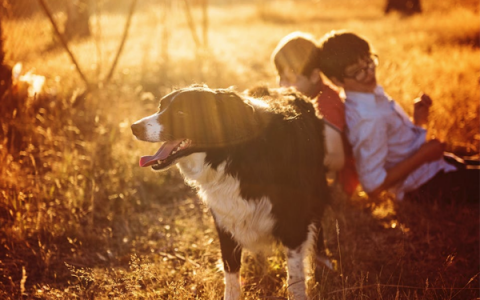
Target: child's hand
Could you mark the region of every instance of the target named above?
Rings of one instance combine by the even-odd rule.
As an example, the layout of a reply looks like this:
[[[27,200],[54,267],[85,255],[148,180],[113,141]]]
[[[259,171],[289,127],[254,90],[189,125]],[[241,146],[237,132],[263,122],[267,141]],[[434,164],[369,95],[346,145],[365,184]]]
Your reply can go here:
[[[436,139],[432,139],[424,143],[419,149],[421,152],[425,162],[428,162],[437,160],[443,157],[445,148],[445,143],[442,142]]]
[[[432,104],[432,100],[431,99],[428,95],[424,94],[422,94],[422,95],[414,100],[414,109],[413,116],[414,124],[418,126],[422,126],[428,124],[429,109]]]

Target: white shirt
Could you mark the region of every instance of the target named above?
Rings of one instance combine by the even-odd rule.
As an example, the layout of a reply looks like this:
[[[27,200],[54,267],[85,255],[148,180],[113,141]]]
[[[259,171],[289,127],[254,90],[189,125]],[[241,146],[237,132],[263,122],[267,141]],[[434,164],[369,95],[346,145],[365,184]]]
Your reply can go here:
[[[383,183],[387,175],[386,171],[415,153],[426,140],[426,130],[413,124],[400,106],[386,94],[381,86],[377,86],[374,93],[366,93],[346,91],[345,109],[347,129],[347,137],[352,146],[360,182],[367,193],[373,191]],[[424,164],[408,175],[406,179],[392,187],[389,191],[395,194],[398,200],[403,199],[405,193],[416,189],[432,178],[440,171],[448,172],[456,170],[454,166],[447,163],[442,159]]]

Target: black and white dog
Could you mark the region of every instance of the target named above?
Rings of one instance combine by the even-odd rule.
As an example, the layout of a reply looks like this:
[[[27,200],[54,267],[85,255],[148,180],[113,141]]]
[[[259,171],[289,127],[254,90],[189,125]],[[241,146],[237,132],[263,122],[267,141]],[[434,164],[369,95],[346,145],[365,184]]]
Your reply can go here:
[[[317,115],[310,101],[293,90],[261,90],[252,96],[241,95],[229,89],[212,89],[202,86],[191,86],[171,93],[162,98],[158,112],[131,125],[133,133],[139,140],[151,142],[164,142],[157,153],[140,159],[141,167],[151,166],[154,170],[163,170],[175,163],[188,184],[197,188],[199,195],[212,212],[220,240],[225,276],[225,300],[239,299],[241,295],[240,270],[242,247],[255,252],[270,248],[275,241],[281,242],[287,249],[288,287],[292,299],[306,299],[304,260],[309,250],[314,248],[325,204],[330,201],[323,163],[324,153],[323,121]],[[316,248],[323,250],[323,239]]]

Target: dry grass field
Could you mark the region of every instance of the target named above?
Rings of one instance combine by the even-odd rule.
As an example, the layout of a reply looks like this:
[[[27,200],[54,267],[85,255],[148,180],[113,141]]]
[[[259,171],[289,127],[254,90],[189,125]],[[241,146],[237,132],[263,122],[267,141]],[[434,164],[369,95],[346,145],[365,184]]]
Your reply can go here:
[[[42,92],[31,98],[25,93],[23,84],[18,83],[0,102],[0,299],[220,299],[223,289],[223,276],[219,266],[220,252],[212,217],[174,168],[161,174],[138,167],[138,157],[156,151],[156,146],[134,140],[129,125],[142,117],[155,112],[159,98],[174,88],[203,82],[214,88],[236,87],[241,91],[259,83],[276,86],[275,70],[268,57],[280,38],[294,30],[310,32],[318,38],[332,29],[349,29],[369,39],[379,56],[378,79],[387,92],[410,113],[414,98],[421,92],[428,93],[434,100],[428,134],[448,141],[448,150],[467,155],[477,155],[480,151],[480,10],[478,0],[422,0],[424,13],[408,17],[397,14],[383,15],[384,0],[258,1],[209,1],[208,48],[199,50],[195,45],[179,0],[167,14],[158,0],[141,0],[134,14],[128,38],[111,82],[105,85],[99,84],[108,72],[121,37],[129,2],[121,0],[115,5],[106,5],[91,18],[92,38],[70,42],[70,46],[88,80],[99,87],[84,93],[85,86],[65,51],[58,45],[48,19],[40,12],[24,18],[2,17],[8,64],[22,63],[22,76],[29,72],[46,77]],[[309,283],[312,299],[477,299],[480,295],[479,206],[456,199],[444,204],[431,199],[416,203],[395,201],[386,196],[373,200],[360,191],[350,199],[339,196],[325,218],[327,244],[335,263],[335,270],[324,269],[319,284]],[[253,256],[245,255],[242,273],[245,299],[287,299],[284,253],[277,249],[265,268],[258,267]],[[201,10],[193,6],[192,12],[200,38]],[[66,16],[57,10],[54,17],[60,22]]]

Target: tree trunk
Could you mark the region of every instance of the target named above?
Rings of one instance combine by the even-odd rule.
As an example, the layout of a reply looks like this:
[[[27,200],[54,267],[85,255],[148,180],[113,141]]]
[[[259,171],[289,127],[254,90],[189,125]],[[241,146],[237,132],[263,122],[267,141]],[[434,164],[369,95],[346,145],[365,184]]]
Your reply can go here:
[[[89,6],[89,0],[70,0],[66,2],[67,8],[67,17],[66,21],[64,25],[64,32],[63,34],[66,40],[70,40],[76,38],[80,38],[87,37],[91,35],[89,24],[90,13]]]
[[[392,11],[397,11],[403,14],[410,15],[417,13],[421,13],[422,9],[421,8],[420,0],[387,0],[387,4],[385,9],[385,13],[387,14]]]
[[[3,31],[3,26],[0,20],[0,101],[2,100],[3,96],[7,90],[8,90],[11,85],[12,81],[12,71],[10,67],[5,64],[4,40]]]

